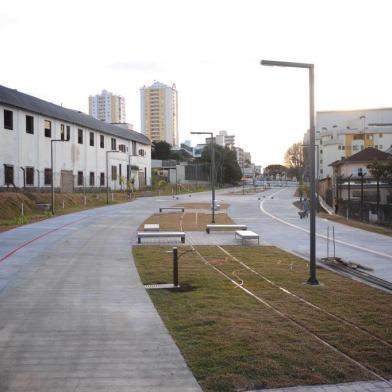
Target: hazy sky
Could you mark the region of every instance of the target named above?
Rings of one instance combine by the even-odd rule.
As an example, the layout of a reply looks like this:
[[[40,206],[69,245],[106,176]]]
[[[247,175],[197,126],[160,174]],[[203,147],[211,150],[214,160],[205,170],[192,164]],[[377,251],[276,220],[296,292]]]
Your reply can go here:
[[[0,35],[1,39],[0,84],[70,108],[88,111],[88,96],[104,89],[125,96],[127,121],[134,124],[136,130],[140,131],[140,87],[158,80],[167,84],[175,83],[179,92],[179,118],[180,140],[189,139],[189,131],[213,131],[226,130],[236,135],[236,144],[251,152],[253,161],[263,165],[282,162],[284,152],[292,143],[300,140],[308,125],[308,99],[307,70],[261,67],[260,59],[269,59],[315,63],[316,81],[316,110],[321,110],[392,106],[391,1],[357,1],[236,0],[138,0],[84,1],[0,0]],[[193,143],[202,142],[202,137],[192,137]]]

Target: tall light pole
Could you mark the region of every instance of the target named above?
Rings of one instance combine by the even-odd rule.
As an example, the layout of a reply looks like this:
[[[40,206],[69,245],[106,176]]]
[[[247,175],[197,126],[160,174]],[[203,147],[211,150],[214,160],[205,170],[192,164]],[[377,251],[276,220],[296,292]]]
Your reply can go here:
[[[108,158],[108,154],[111,153],[117,153],[121,151],[115,150],[109,150],[107,151],[106,152],[106,170],[107,192],[107,204],[109,204],[109,171]]]
[[[309,261],[310,276],[307,283],[311,285],[319,285],[316,276],[316,246],[315,223],[315,206],[316,202],[315,197],[315,121],[314,98],[314,64],[289,62],[278,61],[262,60],[260,65],[267,66],[276,66],[294,68],[299,68],[308,69],[309,73],[309,106],[310,140],[309,144],[310,154],[310,180],[311,185],[310,190],[311,195],[310,200],[310,263]]]
[[[54,204],[55,199],[54,196],[54,174],[53,165],[54,161],[53,156],[53,144],[56,142],[66,142],[70,140],[69,136],[67,139],[55,139],[51,140],[51,201],[52,199],[51,207],[51,211],[54,216],[55,211]]]
[[[215,156],[213,136],[213,132],[189,132],[192,134],[199,134],[210,135],[211,141],[211,178],[212,198],[212,222],[210,223],[215,223]]]

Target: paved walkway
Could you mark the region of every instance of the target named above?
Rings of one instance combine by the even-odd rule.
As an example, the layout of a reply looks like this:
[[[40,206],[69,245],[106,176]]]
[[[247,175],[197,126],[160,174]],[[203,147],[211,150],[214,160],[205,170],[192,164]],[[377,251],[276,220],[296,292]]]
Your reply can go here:
[[[80,213],[68,215],[25,226],[0,234],[0,391],[30,392],[141,391],[201,391],[199,387],[151,302],[138,276],[130,250],[137,226],[158,207],[149,199],[140,199],[132,203],[101,208]],[[167,205],[174,203],[170,197],[160,204]]]

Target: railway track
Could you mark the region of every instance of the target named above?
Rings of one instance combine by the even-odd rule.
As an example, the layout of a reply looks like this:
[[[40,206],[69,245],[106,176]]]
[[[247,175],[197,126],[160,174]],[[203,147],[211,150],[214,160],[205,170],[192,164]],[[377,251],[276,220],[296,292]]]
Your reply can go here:
[[[383,279],[377,277],[373,275],[359,269],[354,269],[348,266],[341,263],[337,264],[337,263],[321,260],[322,261],[318,261],[318,264],[325,265],[330,269],[334,270],[338,273],[342,273],[348,275],[348,276],[357,278],[362,281],[369,283],[374,286],[378,287],[391,293],[392,293],[392,283]]]
[[[325,346],[326,346],[363,370],[365,370],[374,377],[387,383],[392,387],[392,382],[380,374],[375,370],[357,360],[349,355],[337,346],[330,343],[325,339],[309,329],[306,325],[297,321],[296,318],[280,310],[270,302],[255,293],[246,286],[246,282],[239,283],[222,270],[215,265],[211,264],[206,257],[201,254],[191,243],[191,248],[199,257],[203,262],[230,281],[237,287],[282,317],[288,320]],[[362,327],[344,318],[330,312],[291,292],[255,270],[229,253],[229,252],[220,246],[216,246],[221,252],[239,264],[247,270],[270,284],[279,290],[290,296],[294,297],[300,302],[320,311],[346,326],[350,326],[383,344],[386,349],[390,349],[392,344]]]

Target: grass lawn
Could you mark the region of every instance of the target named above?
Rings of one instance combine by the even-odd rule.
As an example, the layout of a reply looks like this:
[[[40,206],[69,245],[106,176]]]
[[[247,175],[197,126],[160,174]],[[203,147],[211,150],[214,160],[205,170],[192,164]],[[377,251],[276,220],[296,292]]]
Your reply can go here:
[[[148,218],[139,226],[139,230],[143,230],[144,224],[160,224],[160,231],[204,231],[207,224],[211,223],[211,214],[207,213],[193,212],[180,213],[174,212],[172,213],[158,213],[153,215]],[[234,224],[233,220],[225,213],[215,213],[215,222],[218,224]]]
[[[303,284],[308,275],[308,266],[301,260],[274,247],[254,247],[224,246],[229,256],[216,246],[198,246],[197,250],[211,263],[233,279],[289,317],[283,317],[248,295],[206,264],[193,252],[185,254],[179,260],[181,290],[151,290],[149,293],[156,307],[196,378],[205,391],[232,391],[311,384],[335,383],[374,379],[374,375],[350,361],[341,354],[322,344],[307,332],[313,333],[377,373],[388,378],[392,378],[392,296],[381,291],[322,269],[316,270],[322,286],[312,287]],[[163,253],[169,247],[151,246],[135,246],[133,250],[140,277],[145,284],[171,282],[171,255]],[[372,336],[307,305],[270,284],[234,261],[231,254],[277,284],[333,314],[344,318],[384,340],[387,344],[381,342]],[[179,254],[190,248],[184,246],[179,248]],[[289,318],[301,325],[294,324]]]

